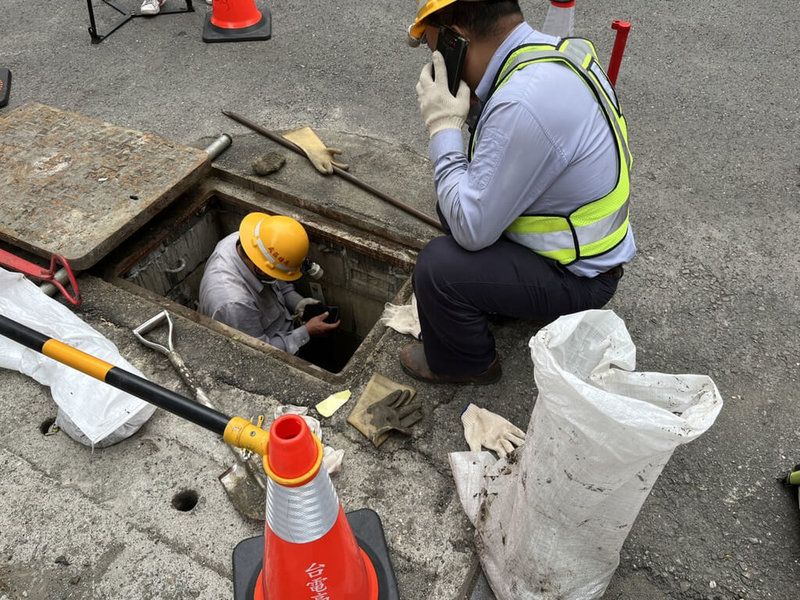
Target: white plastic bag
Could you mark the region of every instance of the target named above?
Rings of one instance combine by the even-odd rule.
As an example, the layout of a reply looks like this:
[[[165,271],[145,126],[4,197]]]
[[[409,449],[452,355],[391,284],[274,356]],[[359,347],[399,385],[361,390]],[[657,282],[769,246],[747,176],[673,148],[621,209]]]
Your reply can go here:
[[[50,387],[53,399],[59,407],[56,424],[73,439],[89,446],[104,447],[120,441],[135,433],[155,411],[154,406],[0,335],[0,367],[16,370],[35,379],[39,383]],[[115,345],[75,315],[66,307],[47,295],[21,274],[0,269],[0,313],[6,317],[109,363],[140,376],[141,372],[121,357]]]
[[[496,463],[488,453],[454,453],[449,456],[461,500],[476,529],[477,550],[488,581],[499,600],[587,600],[601,597],[619,563],[620,550],[643,503],[675,448],[698,437],[712,425],[723,404],[714,382],[706,376],[635,372],[635,348],[621,319],[611,311],[595,310],[562,317],[541,330],[530,341],[538,394],[527,431],[525,446]]]

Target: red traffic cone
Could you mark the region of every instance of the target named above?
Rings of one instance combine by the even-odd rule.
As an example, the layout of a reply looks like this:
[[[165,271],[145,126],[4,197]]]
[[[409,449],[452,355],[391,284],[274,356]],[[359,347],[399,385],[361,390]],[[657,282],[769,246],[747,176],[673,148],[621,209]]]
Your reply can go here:
[[[329,476],[322,464],[323,449],[319,440],[313,435],[302,417],[290,414],[279,417],[272,425],[263,462],[268,476],[267,487],[265,536],[242,541],[234,551],[234,600],[282,600],[308,598],[323,598],[327,600],[398,600],[398,593],[379,518],[373,511],[363,510],[345,514]],[[263,557],[258,574],[253,570],[256,550],[263,550]]]
[[[249,41],[268,40],[271,36],[271,15],[269,11],[260,12],[255,4],[255,0],[213,0],[211,13],[206,20],[203,32],[203,40],[208,43],[217,42]]]

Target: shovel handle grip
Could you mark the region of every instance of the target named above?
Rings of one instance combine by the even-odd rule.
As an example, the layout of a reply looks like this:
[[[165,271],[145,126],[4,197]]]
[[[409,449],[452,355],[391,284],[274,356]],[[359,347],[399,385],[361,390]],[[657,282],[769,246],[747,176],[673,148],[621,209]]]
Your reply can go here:
[[[173,340],[174,326],[172,319],[168,311],[164,310],[133,330],[134,335],[142,344],[167,356],[169,360],[178,373],[185,385],[189,387],[201,403],[212,409],[216,408],[210,404],[207,397],[201,389],[195,375],[189,368],[175,349]],[[168,327],[167,336],[167,346],[145,338],[145,335],[159,326],[166,321]]]

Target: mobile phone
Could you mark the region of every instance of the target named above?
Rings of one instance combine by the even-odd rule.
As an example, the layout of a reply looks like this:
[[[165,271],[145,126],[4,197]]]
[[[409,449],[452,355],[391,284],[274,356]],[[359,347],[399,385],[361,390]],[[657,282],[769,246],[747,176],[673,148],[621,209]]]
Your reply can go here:
[[[451,28],[446,26],[441,26],[439,30],[436,49],[443,55],[447,72],[449,92],[454,96],[456,95],[459,87],[466,54],[469,41],[461,36]]]
[[[303,321],[307,321],[312,318],[327,312],[329,313],[323,322],[330,323],[334,323],[338,320],[339,314],[339,307],[337,306],[326,305],[317,303],[318,304],[310,304],[305,306],[302,318]]]

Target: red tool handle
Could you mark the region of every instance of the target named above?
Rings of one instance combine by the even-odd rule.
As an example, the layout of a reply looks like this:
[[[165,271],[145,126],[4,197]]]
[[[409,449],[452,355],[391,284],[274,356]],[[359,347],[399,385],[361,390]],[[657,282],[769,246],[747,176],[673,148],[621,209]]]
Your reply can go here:
[[[607,74],[612,85],[616,85],[616,81],[631,25],[628,21],[615,20],[611,26],[617,33],[608,68]]]
[[[62,256],[54,254],[52,255],[49,269],[44,269],[35,264],[25,260],[4,250],[0,249],[0,266],[7,267],[20,272],[31,277],[42,280],[55,286],[67,299],[71,303],[76,306],[81,304],[82,300],[76,280],[68,261]],[[60,264],[64,269],[67,275],[69,283],[74,291],[74,295],[70,294],[61,283],[55,277],[57,263]]]
[[[62,256],[54,254],[51,257],[51,265],[48,274],[53,273],[45,280],[56,287],[69,302],[75,306],[79,306],[82,302],[82,298],[73,272],[67,260]],[[60,264],[64,269],[67,275],[69,283],[75,295],[70,294],[55,276],[56,270],[56,264]]]

